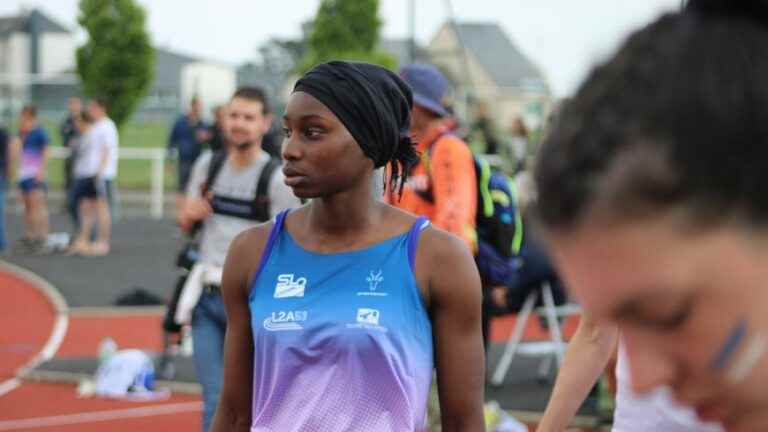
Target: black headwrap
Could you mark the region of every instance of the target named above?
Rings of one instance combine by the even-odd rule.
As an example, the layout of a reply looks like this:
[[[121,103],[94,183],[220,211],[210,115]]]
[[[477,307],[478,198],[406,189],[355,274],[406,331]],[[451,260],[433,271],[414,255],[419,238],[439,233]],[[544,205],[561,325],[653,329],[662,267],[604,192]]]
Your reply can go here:
[[[410,169],[418,160],[410,135],[410,123],[413,100],[410,87],[394,73],[382,67],[365,63],[338,61],[332,61],[315,66],[296,83],[294,90],[308,93],[317,99],[336,115],[354,138],[366,156],[373,160],[375,167],[378,168],[392,162],[392,174],[390,181],[394,184],[398,178],[402,180]]]

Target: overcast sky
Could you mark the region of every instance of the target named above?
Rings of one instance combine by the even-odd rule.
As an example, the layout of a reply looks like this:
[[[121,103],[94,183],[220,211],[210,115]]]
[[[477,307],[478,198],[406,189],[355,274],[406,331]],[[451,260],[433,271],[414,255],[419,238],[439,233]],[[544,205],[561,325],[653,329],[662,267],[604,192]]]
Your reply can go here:
[[[649,22],[662,13],[679,7],[681,0],[644,0],[640,1],[590,0],[415,0],[416,35],[418,42],[427,43],[441,25],[450,15],[448,5],[452,4],[453,13],[458,21],[498,22],[517,46],[539,66],[548,78],[557,96],[569,95],[595,62],[612,51],[628,33],[639,26]],[[236,64],[253,59],[256,47],[272,36],[290,37],[300,35],[300,24],[314,15],[321,0],[137,0],[148,10],[149,28],[155,44],[200,57]],[[23,7],[38,7],[66,26],[76,29],[77,0],[1,0],[0,16],[15,14]],[[384,37],[408,37],[409,0],[380,0]]]

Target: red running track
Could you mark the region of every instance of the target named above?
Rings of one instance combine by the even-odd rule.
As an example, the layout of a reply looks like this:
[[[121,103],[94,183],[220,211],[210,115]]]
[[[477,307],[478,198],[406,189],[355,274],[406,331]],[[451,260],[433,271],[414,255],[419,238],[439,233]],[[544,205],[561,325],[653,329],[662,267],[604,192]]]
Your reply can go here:
[[[201,405],[199,396],[173,394],[168,400],[151,402],[131,402],[96,398],[78,399],[75,385],[26,382],[13,380],[18,370],[33,360],[43,348],[50,337],[56,320],[56,311],[51,301],[36,284],[2,266],[0,270],[0,292],[4,296],[0,306],[0,366],[0,431],[90,432],[115,431],[197,431],[201,429]],[[101,338],[107,335],[113,336],[121,348],[136,348],[160,350],[159,314],[117,315],[70,316],[66,335],[57,352],[57,356],[94,356]]]
[[[51,334],[56,313],[53,306],[45,295],[25,280],[16,275],[0,270],[0,293],[2,297],[0,304],[0,367],[0,384],[14,377],[18,369],[28,363],[39,353]]]
[[[200,415],[201,405],[199,396],[173,394],[170,399],[159,402],[129,402],[95,398],[78,399],[74,385],[62,384],[22,382],[18,387],[3,384],[11,383],[18,369],[33,360],[49,339],[55,323],[56,311],[50,300],[35,283],[0,267],[0,288],[4,301],[0,303],[0,372],[0,431],[61,431],[65,432],[128,431],[196,431],[201,429]],[[158,351],[163,347],[159,330],[161,317],[158,313],[128,314],[91,313],[69,315],[67,333],[56,353],[57,357],[79,356],[94,356],[102,338],[108,335],[114,338],[120,348],[137,348]],[[514,315],[495,319],[492,324],[491,337],[494,342],[503,343],[510,333],[515,321]],[[535,319],[531,319],[525,333],[525,339],[546,339],[546,333]],[[568,337],[572,334],[578,321],[576,317],[566,321],[564,334]]]

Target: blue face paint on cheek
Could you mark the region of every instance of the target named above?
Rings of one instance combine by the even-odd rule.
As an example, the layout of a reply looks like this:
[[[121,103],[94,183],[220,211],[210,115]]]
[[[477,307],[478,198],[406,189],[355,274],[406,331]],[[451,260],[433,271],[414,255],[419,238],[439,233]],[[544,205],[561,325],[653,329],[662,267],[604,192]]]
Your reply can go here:
[[[746,334],[747,328],[747,324],[746,320],[741,320],[733,329],[728,336],[719,352],[710,365],[711,369],[716,372],[721,372],[736,352],[741,344]]]

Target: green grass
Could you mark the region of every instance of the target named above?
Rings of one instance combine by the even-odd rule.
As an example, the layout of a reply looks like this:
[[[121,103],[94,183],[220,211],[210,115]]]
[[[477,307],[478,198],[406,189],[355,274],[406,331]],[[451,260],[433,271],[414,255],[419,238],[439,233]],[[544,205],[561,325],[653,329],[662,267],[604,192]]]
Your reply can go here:
[[[158,122],[130,122],[123,126],[120,135],[120,147],[149,148],[165,148],[169,131],[170,125]],[[147,160],[126,160],[120,159],[118,169],[118,186],[127,189],[149,190],[151,182],[151,162]],[[51,187],[56,188],[62,187],[64,180],[63,172],[64,168],[64,160],[56,158],[50,161],[48,169],[48,181]],[[58,123],[50,120],[44,120],[40,122],[48,133],[54,146],[61,146],[61,140],[58,130]],[[175,168],[166,164],[164,180],[165,190],[175,189],[176,181]]]

